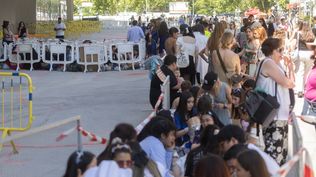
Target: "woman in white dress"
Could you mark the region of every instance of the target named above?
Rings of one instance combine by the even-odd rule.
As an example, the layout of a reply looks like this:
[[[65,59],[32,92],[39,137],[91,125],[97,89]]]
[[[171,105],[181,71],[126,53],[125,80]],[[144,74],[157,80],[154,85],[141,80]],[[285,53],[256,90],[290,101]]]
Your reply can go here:
[[[201,24],[197,24],[193,29],[194,32],[193,33],[195,37],[196,42],[195,44],[196,50],[197,52],[201,52],[206,46],[208,39],[204,34],[204,28]],[[208,64],[200,55],[196,56],[196,69],[197,83],[199,84],[203,83],[203,79],[206,74],[207,74],[208,70]]]

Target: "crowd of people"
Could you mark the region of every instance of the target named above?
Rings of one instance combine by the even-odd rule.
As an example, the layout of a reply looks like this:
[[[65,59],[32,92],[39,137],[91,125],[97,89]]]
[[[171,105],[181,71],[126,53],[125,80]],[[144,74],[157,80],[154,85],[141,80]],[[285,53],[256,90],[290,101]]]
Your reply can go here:
[[[151,119],[138,134],[131,124],[119,123],[110,134],[109,142],[102,153],[97,156],[89,151],[76,151],[70,155],[64,177],[90,177],[101,176],[166,177],[267,177],[274,175],[282,165],[286,163],[288,152],[288,125],[295,102],[295,93],[299,97],[304,97],[305,103],[301,114],[312,114],[310,106],[316,105],[316,84],[315,35],[310,24],[301,20],[292,25],[285,17],[268,19],[260,18],[256,19],[252,14],[242,20],[242,26],[238,27],[234,21],[197,19],[192,27],[182,21],[179,27],[168,27],[167,23],[161,18],[151,20],[146,28],[140,27],[140,23],[134,19],[127,35],[127,41],[138,42],[142,39],[146,40],[147,59],[150,64],[150,104],[154,108],[161,94],[161,86],[168,75],[170,80],[170,110],[162,110],[160,105],[156,116]],[[245,106],[247,94],[252,90],[261,90],[277,99],[279,104],[277,112],[268,125],[261,126],[250,117]],[[3,21],[3,43],[9,44],[14,41],[14,35],[10,29],[8,21]],[[58,22],[54,28],[56,32],[56,38],[63,39],[66,26],[58,18]],[[18,29],[18,37],[26,37],[28,32],[24,23],[20,21]],[[259,136],[261,129],[264,143],[260,143]]]
[[[151,20],[146,30],[137,26],[137,21],[133,21],[133,26],[128,33],[128,40],[137,41],[146,38],[147,57],[150,62],[150,104],[154,109],[161,93],[161,86],[167,75],[170,80],[170,110],[162,110],[160,105],[155,117],[150,120],[138,134],[131,125],[123,123],[117,125],[111,133],[109,142],[104,151],[97,157],[86,152],[75,152],[70,156],[64,177],[77,176],[93,177],[102,174],[128,176],[183,177],[267,177],[275,175],[282,165],[286,163],[288,152],[288,125],[295,102],[294,93],[301,97],[305,97],[306,103],[303,113],[308,114],[308,107],[316,98],[315,91],[316,87],[314,78],[316,65],[314,52],[316,44],[314,42],[315,36],[312,32],[312,27],[302,20],[293,25],[284,18],[256,19],[252,15],[242,20],[242,26],[238,29],[234,21],[215,20],[210,22],[205,19],[198,19],[193,27],[183,23],[178,28],[174,27],[168,28],[167,23],[160,18]],[[245,104],[248,92],[253,90],[261,90],[277,99],[280,104],[276,114],[266,126],[258,125],[247,112]],[[262,129],[264,143],[260,143],[259,134]],[[70,169],[77,169],[70,174]]]

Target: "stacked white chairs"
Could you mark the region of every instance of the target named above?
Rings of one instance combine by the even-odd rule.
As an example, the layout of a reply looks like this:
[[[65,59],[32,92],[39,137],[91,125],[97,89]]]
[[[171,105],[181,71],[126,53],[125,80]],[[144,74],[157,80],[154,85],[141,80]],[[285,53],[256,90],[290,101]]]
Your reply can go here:
[[[98,67],[97,73],[101,71],[101,66],[108,62],[107,49],[106,45],[105,45],[102,43],[92,42],[94,43],[82,43],[76,44],[76,59],[78,64],[83,65],[85,66],[84,72],[87,72],[87,66],[90,65],[97,65]]]
[[[17,41],[16,43],[11,43],[8,47],[8,55],[10,62],[18,64],[16,69],[18,72],[20,68],[20,64],[30,64],[30,71],[34,70],[33,69],[33,64],[39,62],[40,62],[41,58],[40,57],[40,45],[37,41],[33,40],[25,40],[21,41]]]
[[[52,71],[53,69],[53,65],[55,64],[59,64],[63,65],[63,71],[66,71],[66,65],[74,62],[74,46],[75,48],[74,42],[67,42],[53,41],[49,41],[44,43],[43,42],[42,51],[42,58],[43,62],[50,64],[50,69],[48,70]],[[48,51],[49,55],[45,55]]]
[[[4,62],[7,58],[7,44],[2,45],[4,44],[2,44],[2,40],[0,40],[0,62]]]

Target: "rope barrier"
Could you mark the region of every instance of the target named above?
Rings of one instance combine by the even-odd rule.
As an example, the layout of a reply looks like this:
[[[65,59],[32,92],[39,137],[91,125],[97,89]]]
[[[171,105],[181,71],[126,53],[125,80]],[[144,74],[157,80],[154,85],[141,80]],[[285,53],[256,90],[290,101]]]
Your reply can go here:
[[[84,129],[84,128],[80,126],[78,127],[74,127],[68,130],[67,130],[59,135],[56,139],[57,143],[59,141],[61,141],[72,133],[76,130],[78,130],[83,136],[91,138],[90,139],[90,141],[94,142],[98,142],[102,144],[106,144],[107,140],[106,138],[103,138],[99,136]]]

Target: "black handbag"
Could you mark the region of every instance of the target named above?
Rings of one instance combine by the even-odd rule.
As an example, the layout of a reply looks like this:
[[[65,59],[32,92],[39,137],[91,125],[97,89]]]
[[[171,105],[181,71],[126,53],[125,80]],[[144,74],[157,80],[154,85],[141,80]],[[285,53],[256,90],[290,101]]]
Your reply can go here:
[[[246,95],[245,107],[251,119],[255,122],[262,125],[264,127],[268,127],[268,126],[274,119],[278,112],[278,109],[280,106],[277,99],[277,84],[275,81],[275,95],[273,96],[264,92],[265,91],[259,90],[253,90],[249,91]],[[260,72],[264,60],[260,63],[256,79],[255,85],[256,87],[257,82]]]

